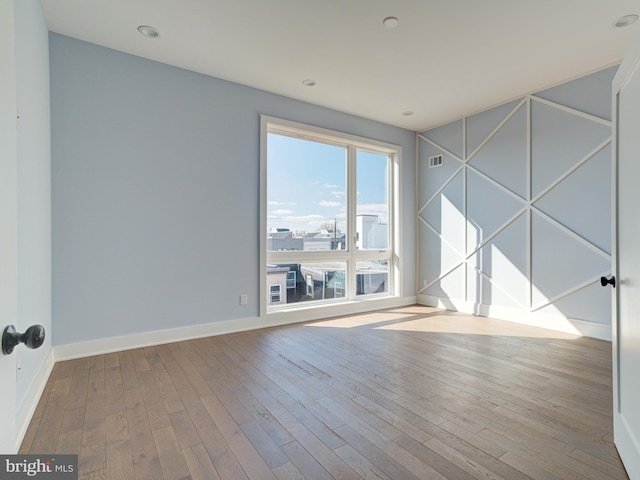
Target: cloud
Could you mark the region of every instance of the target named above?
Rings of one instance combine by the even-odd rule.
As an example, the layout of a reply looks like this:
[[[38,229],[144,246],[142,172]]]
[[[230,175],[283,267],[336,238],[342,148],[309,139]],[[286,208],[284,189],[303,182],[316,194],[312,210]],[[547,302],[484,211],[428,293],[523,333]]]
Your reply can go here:
[[[283,218],[283,220],[293,222],[317,220],[324,220],[326,217],[322,215],[310,214],[309,215],[297,216],[288,216]]]
[[[329,201],[324,200],[320,202],[319,201],[320,206],[327,207],[335,207],[343,205],[339,202]]]
[[[291,206],[295,205],[295,202],[284,202],[272,201],[268,201],[268,205],[277,206],[283,206],[287,205]]]
[[[325,189],[326,188],[333,189],[339,188],[339,186],[334,184],[324,184]]]
[[[347,194],[343,191],[331,191],[330,194],[337,197],[344,196]]]
[[[290,215],[295,212],[293,210],[283,209],[277,209],[273,211],[272,210],[271,214],[276,215]]]

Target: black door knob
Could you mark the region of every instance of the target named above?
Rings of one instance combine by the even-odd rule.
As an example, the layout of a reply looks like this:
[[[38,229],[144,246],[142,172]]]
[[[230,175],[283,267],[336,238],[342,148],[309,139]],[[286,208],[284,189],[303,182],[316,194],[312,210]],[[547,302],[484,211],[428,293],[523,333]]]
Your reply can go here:
[[[27,348],[33,349],[38,348],[44,343],[45,337],[45,328],[41,325],[34,325],[28,328],[25,333],[21,334],[16,330],[14,325],[10,325],[5,328],[2,337],[2,353],[8,355],[12,353],[15,347],[20,343],[24,343]]]
[[[600,282],[603,287],[609,285],[609,284],[614,288],[616,287],[616,283],[615,276],[611,276],[610,280],[603,276],[602,278],[601,276]]]

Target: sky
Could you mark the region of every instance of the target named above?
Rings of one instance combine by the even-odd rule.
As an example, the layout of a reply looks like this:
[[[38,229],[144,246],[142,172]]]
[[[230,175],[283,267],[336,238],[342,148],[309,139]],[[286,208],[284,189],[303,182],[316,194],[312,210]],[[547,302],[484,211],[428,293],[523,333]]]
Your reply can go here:
[[[293,231],[315,232],[319,230],[322,224],[337,222],[337,228],[346,233],[346,165],[347,157],[346,148],[270,133],[267,140],[268,169],[267,180],[267,229],[278,228],[288,228]],[[383,223],[387,223],[387,187],[388,159],[386,155],[358,151],[356,160],[357,206],[357,213],[379,215]]]

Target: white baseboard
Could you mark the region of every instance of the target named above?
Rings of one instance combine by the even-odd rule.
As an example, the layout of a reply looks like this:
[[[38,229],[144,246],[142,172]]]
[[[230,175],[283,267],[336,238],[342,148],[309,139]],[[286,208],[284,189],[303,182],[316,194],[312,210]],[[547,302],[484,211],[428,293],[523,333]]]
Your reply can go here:
[[[268,314],[265,318],[254,317],[162,330],[55,346],[55,361],[61,361],[109,353],[157,345],[206,337],[308,321],[387,308],[411,305],[417,303],[417,297],[393,297],[321,306],[314,308],[301,308]]]
[[[585,336],[592,338],[609,341],[613,339],[610,325],[568,318],[560,315],[551,315],[505,307],[478,304],[457,299],[443,298],[426,295],[418,295],[418,303],[421,304],[480,316],[493,318],[568,333]]]
[[[48,355],[37,374],[22,404],[18,410],[16,416],[16,438],[15,451],[17,452],[24,438],[28,428],[55,363],[55,357],[54,350],[52,347]]]

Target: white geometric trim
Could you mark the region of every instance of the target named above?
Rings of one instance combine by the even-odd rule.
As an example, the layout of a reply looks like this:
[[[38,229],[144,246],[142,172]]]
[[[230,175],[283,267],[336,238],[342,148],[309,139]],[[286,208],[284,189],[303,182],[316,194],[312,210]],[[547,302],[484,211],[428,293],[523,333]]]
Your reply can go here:
[[[465,256],[463,262],[468,262],[470,258],[490,242],[510,225],[516,221],[522,215],[527,212],[527,207],[525,207],[508,220],[493,233],[489,236],[478,246],[470,253]],[[430,282],[424,287],[417,292],[420,293],[434,284],[441,280],[458,267],[461,264],[457,264],[453,269],[446,270],[445,273],[441,274],[435,279]],[[446,244],[453,249],[455,253],[459,253],[457,249],[452,245],[441,235],[425,220],[421,217],[418,218],[435,234]],[[521,303],[516,301],[519,305]]]
[[[570,229],[568,227],[554,219],[550,216],[544,212],[540,210],[534,205],[531,206],[533,212],[534,211],[545,220],[558,228],[563,231],[577,241],[590,249],[605,259],[611,261],[611,255]]]
[[[482,276],[486,278],[491,283],[492,287],[495,287],[512,300],[516,304],[520,306],[521,308],[526,309],[527,307],[515,298],[495,281],[486,273],[477,267],[472,264],[467,260],[467,264],[471,266],[474,270]]]
[[[610,270],[597,276],[597,278],[588,280],[576,286],[549,299],[545,302],[539,304],[531,307],[531,312],[537,311],[548,306],[581,290],[598,282],[601,276],[606,276],[610,275]]]
[[[465,260],[467,260],[474,255],[485,246],[509,226],[513,223],[528,210],[526,206],[517,213],[509,219],[501,226],[494,232],[481,242],[471,253],[467,254]]]
[[[472,170],[477,174],[494,185],[495,186],[511,196],[515,199],[523,203],[527,203],[527,200],[522,197],[508,188],[481,171],[476,167],[472,165],[468,164],[465,167]]]
[[[463,159],[465,162],[468,160],[467,151],[467,117],[463,117],[462,122],[462,137],[463,143],[462,147],[463,155]]]
[[[462,176],[463,186],[463,207],[464,229],[464,236],[463,243],[464,253],[466,254],[468,247],[468,190],[468,169],[464,167]],[[463,153],[465,162],[464,165],[467,166],[467,117],[463,117]],[[464,277],[464,294],[466,299],[468,295],[468,274],[465,268]]]
[[[443,191],[455,178],[462,170],[464,167],[461,165],[444,183],[433,195],[432,197],[428,199],[426,203],[417,211],[419,216],[425,208],[429,206],[429,204],[433,202]]]
[[[454,271],[461,266],[465,265],[465,260],[461,260],[461,262],[445,271],[445,273],[440,275],[439,277],[433,280],[417,292],[421,293],[437,283],[442,280]]]
[[[531,203],[535,203],[539,200],[556,186],[559,184],[580,167],[612,142],[612,137],[609,137],[596,147],[584,157],[566,171],[559,177],[553,182],[538,194],[531,201]]]
[[[526,102],[528,98],[524,97],[518,104],[498,125],[480,144],[471,154],[466,157],[465,161],[467,162],[472,159],[474,155],[488,143],[493,136],[505,125]]]
[[[464,160],[457,155],[451,152],[437,143],[433,141],[419,133],[418,132],[418,137],[434,146],[455,159],[456,160],[464,164]]]
[[[439,237],[441,241],[450,247],[456,253],[461,257],[465,256],[464,255],[463,253],[459,251],[459,250],[446,240],[444,236],[439,233],[431,224],[422,217],[420,215],[419,220],[423,223],[437,236]]]
[[[530,308],[533,301],[533,286],[532,282],[533,262],[533,248],[532,235],[533,229],[532,225],[533,217],[531,208],[532,184],[532,144],[533,140],[532,129],[532,106],[530,95],[527,99],[526,143],[526,176],[527,174],[526,196],[528,204],[526,224],[527,236],[527,277],[528,281],[527,296],[527,307]]]
[[[612,127],[612,122],[608,120],[583,112],[582,111],[553,102],[534,95],[529,95],[530,98],[535,101],[546,105],[552,107],[597,123],[601,124],[605,126]]]

